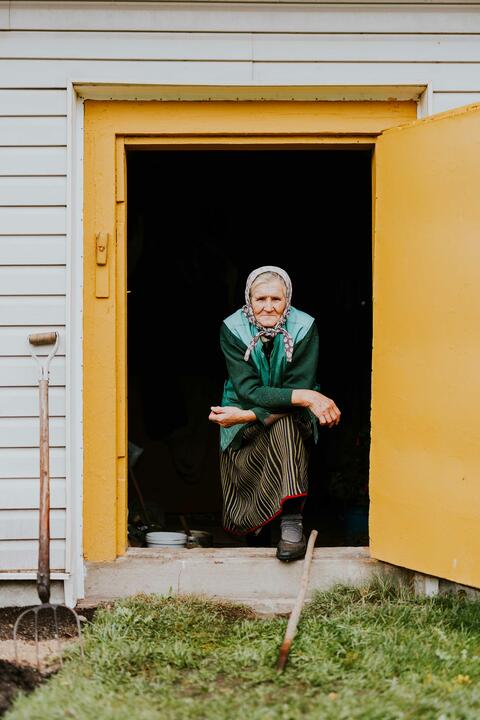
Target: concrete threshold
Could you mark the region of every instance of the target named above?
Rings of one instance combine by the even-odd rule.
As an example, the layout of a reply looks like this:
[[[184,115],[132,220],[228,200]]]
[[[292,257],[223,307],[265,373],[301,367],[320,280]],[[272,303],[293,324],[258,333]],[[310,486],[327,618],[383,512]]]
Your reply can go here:
[[[100,602],[122,598],[138,593],[156,593],[164,595],[195,593],[214,599],[244,603],[260,614],[289,612],[298,591],[304,561],[282,562],[275,557],[276,548],[162,548],[131,548],[124,555],[109,563],[86,563],[86,597],[78,606],[93,605]],[[327,590],[337,583],[359,586],[368,582],[375,575],[403,575],[402,569],[371,558],[368,546],[355,547],[325,547],[315,548],[312,562],[307,602],[315,590]]]

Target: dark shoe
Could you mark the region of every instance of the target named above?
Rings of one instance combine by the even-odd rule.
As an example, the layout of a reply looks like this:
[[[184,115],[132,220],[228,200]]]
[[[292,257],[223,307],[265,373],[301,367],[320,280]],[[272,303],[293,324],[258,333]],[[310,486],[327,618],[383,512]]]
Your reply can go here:
[[[280,560],[285,561],[289,561],[304,558],[306,551],[306,538],[303,533],[301,542],[293,542],[282,539],[278,542],[276,556]]]

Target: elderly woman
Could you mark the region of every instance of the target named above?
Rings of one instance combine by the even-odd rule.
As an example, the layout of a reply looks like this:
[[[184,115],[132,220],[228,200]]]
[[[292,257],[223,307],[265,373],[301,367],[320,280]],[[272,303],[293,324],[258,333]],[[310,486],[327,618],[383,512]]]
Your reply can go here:
[[[251,272],[247,279],[245,291],[245,305],[221,322],[220,342],[225,358],[229,377],[225,382],[221,406],[212,406],[209,420],[220,425],[220,467],[223,496],[223,524],[226,531],[239,535],[256,534],[280,512],[281,535],[276,554],[280,560],[288,561],[304,557],[306,548],[306,539],[303,531],[302,514],[308,488],[308,461],[311,441],[318,442],[318,424],[331,427],[339,423],[341,413],[333,400],[321,394],[316,380],[319,346],[318,332],[314,317],[291,306],[292,286],[288,274],[277,266],[263,266]]]

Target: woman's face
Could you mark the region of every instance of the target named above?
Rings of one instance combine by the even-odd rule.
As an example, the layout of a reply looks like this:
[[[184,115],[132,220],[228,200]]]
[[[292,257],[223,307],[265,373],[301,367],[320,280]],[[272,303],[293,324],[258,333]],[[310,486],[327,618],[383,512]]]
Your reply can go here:
[[[281,317],[286,307],[285,287],[283,283],[280,279],[271,279],[255,284],[251,291],[251,303],[254,315],[257,321],[264,327],[274,327]]]

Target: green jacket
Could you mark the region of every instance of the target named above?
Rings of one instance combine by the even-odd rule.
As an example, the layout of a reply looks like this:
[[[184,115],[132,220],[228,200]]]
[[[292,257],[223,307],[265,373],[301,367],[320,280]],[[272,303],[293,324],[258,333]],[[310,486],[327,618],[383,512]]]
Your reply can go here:
[[[320,386],[316,381],[319,347],[318,329],[312,316],[291,306],[285,327],[292,337],[294,344],[292,362],[287,362],[282,334],[275,335],[269,362],[265,354],[261,339],[256,343],[248,361],[244,360],[245,351],[251,339],[258,331],[240,309],[222,321],[220,332],[220,345],[225,357],[228,374],[224,387],[221,405],[238,407],[251,410],[255,413],[257,420],[264,424],[267,417],[273,413],[287,412],[293,408],[297,411],[305,413],[310,417],[315,443],[318,439],[318,419],[309,409],[293,406],[291,400],[293,390],[305,388],[319,390]],[[222,450],[229,446],[235,449],[241,446],[242,430],[251,423],[239,423],[227,428],[220,426],[220,445]]]

